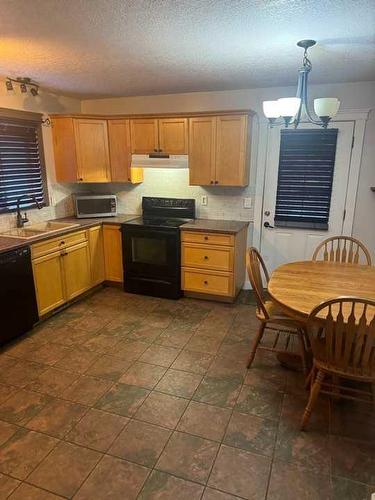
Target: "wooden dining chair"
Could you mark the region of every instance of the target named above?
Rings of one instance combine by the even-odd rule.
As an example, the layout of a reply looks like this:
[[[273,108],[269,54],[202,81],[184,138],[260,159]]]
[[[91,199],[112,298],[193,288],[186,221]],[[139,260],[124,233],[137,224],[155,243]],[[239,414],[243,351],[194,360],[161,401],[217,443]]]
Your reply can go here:
[[[279,353],[290,353],[290,346],[292,337],[296,337],[299,343],[301,360],[304,372],[306,373],[308,368],[308,342],[305,330],[304,325],[291,317],[287,316],[283,312],[267,295],[265,288],[269,280],[269,275],[264,262],[260,254],[256,248],[252,247],[247,250],[247,270],[250,282],[251,283],[257,304],[256,315],[260,323],[259,328],[253,343],[247,366],[247,368],[250,368],[255,356],[257,349],[261,349]],[[266,332],[272,332],[274,336],[273,342],[268,345],[261,344],[262,339]]]
[[[352,297],[339,297],[320,304],[311,311],[306,325],[313,354],[313,365],[310,377],[310,396],[302,418],[301,429],[305,429],[319,394],[323,393],[337,397],[372,403],[375,397],[375,301]],[[343,380],[367,383],[369,390],[364,390],[342,384]]]
[[[369,252],[363,243],[356,239],[348,236],[337,236],[326,239],[318,245],[313,254],[312,259],[313,261],[320,260],[335,262],[360,264],[362,260],[366,265],[371,265],[371,257]]]

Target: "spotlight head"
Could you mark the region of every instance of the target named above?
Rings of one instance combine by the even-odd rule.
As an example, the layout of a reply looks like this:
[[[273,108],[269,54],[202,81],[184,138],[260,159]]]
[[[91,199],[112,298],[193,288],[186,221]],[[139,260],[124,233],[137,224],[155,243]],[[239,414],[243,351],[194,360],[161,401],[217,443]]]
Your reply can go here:
[[[7,91],[13,91],[13,85],[11,80],[6,80],[6,87]]]
[[[35,87],[31,87],[30,92],[34,97],[38,95],[38,89]]]

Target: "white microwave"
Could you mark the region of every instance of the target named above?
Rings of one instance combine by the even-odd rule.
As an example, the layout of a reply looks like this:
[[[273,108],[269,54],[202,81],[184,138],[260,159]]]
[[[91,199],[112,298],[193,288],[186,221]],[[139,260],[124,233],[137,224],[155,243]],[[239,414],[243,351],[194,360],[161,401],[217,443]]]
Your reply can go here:
[[[76,218],[105,217],[117,216],[117,199],[116,195],[109,194],[107,195],[74,195]]]

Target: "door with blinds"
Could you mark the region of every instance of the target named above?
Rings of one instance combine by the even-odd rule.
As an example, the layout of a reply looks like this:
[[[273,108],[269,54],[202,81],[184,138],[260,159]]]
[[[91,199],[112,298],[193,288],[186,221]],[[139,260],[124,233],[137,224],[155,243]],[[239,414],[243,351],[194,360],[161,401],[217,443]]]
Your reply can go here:
[[[309,124],[303,124],[296,130],[275,128],[269,129],[269,134],[263,204],[261,243],[261,251],[269,271],[286,262],[310,260],[315,247],[323,240],[329,237],[342,234],[345,214],[346,195],[348,183],[354,127],[354,122],[333,122],[326,131]]]

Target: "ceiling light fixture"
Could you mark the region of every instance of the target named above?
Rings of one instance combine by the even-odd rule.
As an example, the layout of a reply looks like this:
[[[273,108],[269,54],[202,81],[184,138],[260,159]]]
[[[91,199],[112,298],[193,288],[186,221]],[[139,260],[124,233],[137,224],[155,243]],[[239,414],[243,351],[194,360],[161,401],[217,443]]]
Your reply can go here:
[[[5,82],[7,91],[14,91],[14,84],[18,85],[20,89],[21,93],[25,93],[30,92],[33,97],[37,96],[39,91],[39,85],[28,77],[17,77],[16,79],[7,77]]]
[[[277,119],[281,117],[286,127],[292,124],[296,129],[301,121],[303,112],[309,122],[327,129],[329,121],[337,114],[340,105],[340,101],[336,98],[320,98],[314,100],[314,109],[315,117],[310,110],[308,102],[308,75],[312,69],[312,65],[307,55],[308,49],[316,44],[316,40],[301,40],[296,45],[304,49],[303,62],[302,66],[299,70],[298,78],[297,93],[296,97],[281,98],[273,101],[263,101],[263,112],[268,119],[271,127],[277,123]]]

